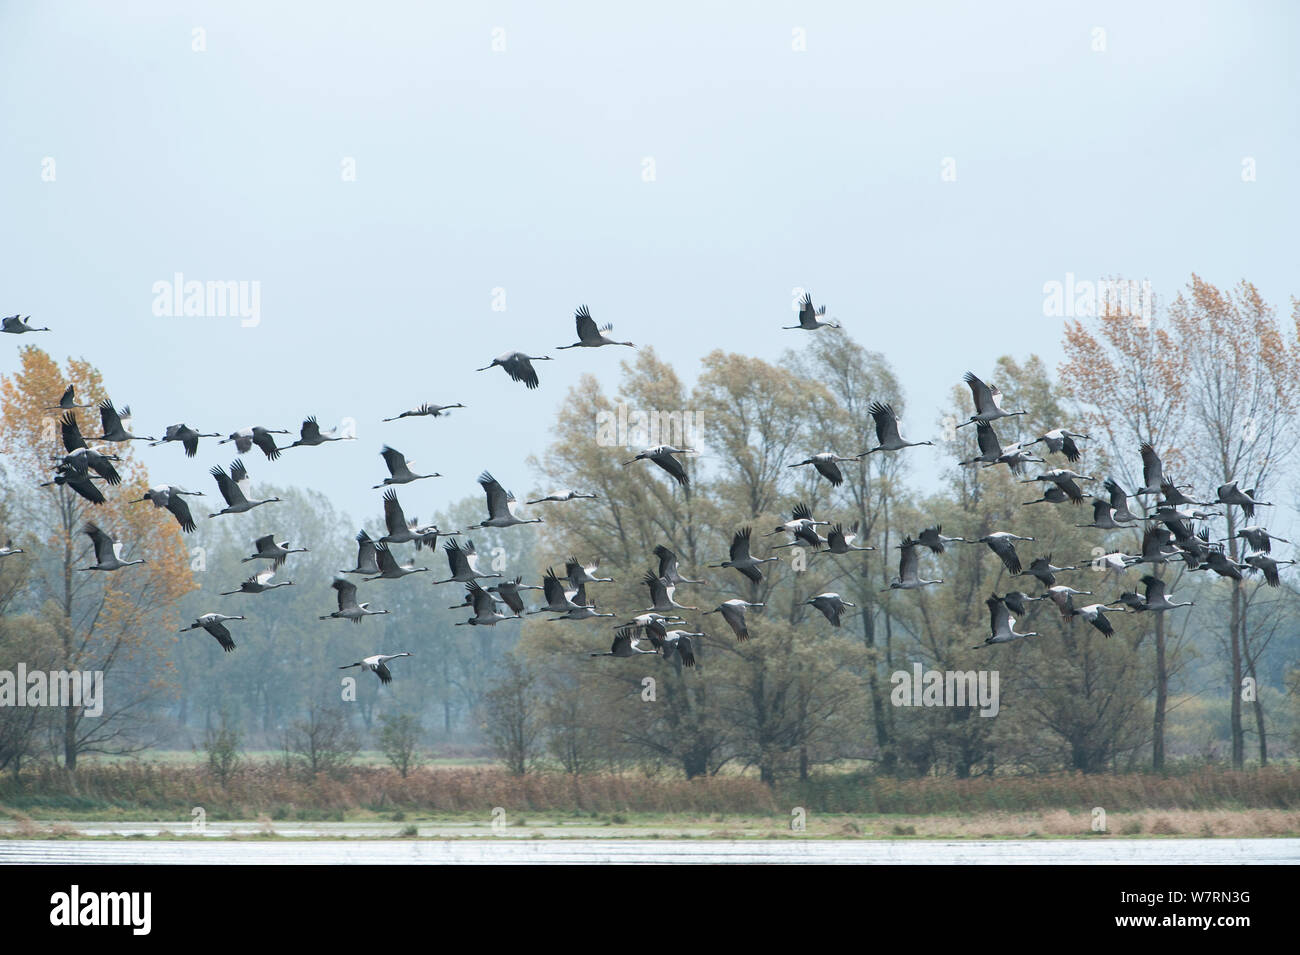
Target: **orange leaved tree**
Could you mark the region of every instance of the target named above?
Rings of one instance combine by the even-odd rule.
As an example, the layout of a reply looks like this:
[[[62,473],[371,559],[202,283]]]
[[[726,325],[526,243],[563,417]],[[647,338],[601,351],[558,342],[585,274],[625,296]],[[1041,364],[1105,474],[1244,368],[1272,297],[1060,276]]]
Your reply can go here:
[[[177,601],[194,586],[186,544],[171,514],[137,502],[149,487],[145,468],[133,461],[129,442],[104,446],[122,459],[114,464],[122,479],[118,486],[97,482],[107,501],[94,505],[63,485],[39,486],[50,481],[63,452],[58,401],[69,384],[75,386],[77,404],[92,404],[107,396],[100,372],[84,360],[69,360],[63,369],[43,350],[27,346],[21,350],[19,371],[0,378],[0,440],[10,519],[31,549],[24,587],[13,603],[53,625],[57,641],[47,665],[60,670],[103,673],[102,712],[95,716],[86,706],[63,706],[51,731],[61,744],[64,766],[75,771],[79,754],[132,752],[147,745],[146,723],[170,684],[169,649],[176,642]],[[82,531],[88,520],[125,543],[124,557],[147,562],[110,572],[82,571],[95,562],[89,539]],[[89,445],[99,430],[98,414],[93,407],[74,412]]]

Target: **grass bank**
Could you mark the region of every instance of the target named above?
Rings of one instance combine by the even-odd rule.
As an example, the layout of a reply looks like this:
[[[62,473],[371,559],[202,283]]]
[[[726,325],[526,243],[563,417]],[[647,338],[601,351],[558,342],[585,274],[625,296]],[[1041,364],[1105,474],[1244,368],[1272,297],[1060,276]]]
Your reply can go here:
[[[769,788],[754,778],[733,775],[693,779],[609,773],[572,776],[552,772],[517,777],[491,766],[420,767],[404,779],[391,768],[360,766],[335,775],[306,778],[273,762],[246,764],[222,783],[199,766],[140,762],[84,766],[74,775],[49,765],[0,779],[0,808],[47,818],[187,818],[192,807],[203,806],[209,819],[344,820],[360,814],[403,812],[483,816],[499,806],[513,813],[632,813],[788,817],[795,806],[817,815],[971,816],[982,813],[1087,813],[1099,806],[1108,814],[1183,811],[1300,810],[1300,768],[1287,766],[1237,772],[1206,768],[1163,774],[1082,775],[1070,773],[972,779],[933,778],[901,780],[867,774],[828,775]]]

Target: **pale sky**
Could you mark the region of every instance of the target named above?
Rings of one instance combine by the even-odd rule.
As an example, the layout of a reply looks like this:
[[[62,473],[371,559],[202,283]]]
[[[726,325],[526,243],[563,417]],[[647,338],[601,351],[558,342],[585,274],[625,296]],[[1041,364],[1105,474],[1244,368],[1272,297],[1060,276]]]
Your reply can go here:
[[[986,375],[999,355],[1059,357],[1061,320],[1043,315],[1044,282],[1118,275],[1146,279],[1168,299],[1195,273],[1223,287],[1247,277],[1282,311],[1300,288],[1294,218],[1298,207],[1297,6],[1285,3],[800,3],[512,4],[8,3],[0,7],[0,211],[0,314],[23,313],[56,333],[0,341],[0,372],[10,372],[25,341],[99,365],[115,401],[135,409],[137,433],[158,434],[175,420],[222,433],[253,423],[295,429],[304,415],[357,421],[356,444],[247,461],[253,480],[316,486],[358,519],[378,511],[384,442],[447,477],[413,487],[406,510],[423,515],[478,490],[473,478],[486,467],[521,496],[538,482],[523,460],[542,449],[567,388],[589,370],[612,388],[628,349],[555,352],[573,339],[572,310],[583,302],[621,338],[652,345],[692,382],[701,356],[718,347],[775,359],[804,333],[786,331],[793,288],[809,288],[854,338],[891,359],[903,385],[909,434],[930,431],[949,390],[967,368]],[[260,282],[260,319],[154,316],[152,286],[181,272],[188,279]],[[139,450],[154,479],[215,491],[206,469],[234,456],[209,444],[191,461],[175,447]],[[513,348],[550,355],[536,393],[478,366]],[[378,422],[423,400],[471,406],[447,421]],[[922,448],[913,460],[921,481],[948,463]],[[505,289],[506,311],[491,309],[496,288]]]

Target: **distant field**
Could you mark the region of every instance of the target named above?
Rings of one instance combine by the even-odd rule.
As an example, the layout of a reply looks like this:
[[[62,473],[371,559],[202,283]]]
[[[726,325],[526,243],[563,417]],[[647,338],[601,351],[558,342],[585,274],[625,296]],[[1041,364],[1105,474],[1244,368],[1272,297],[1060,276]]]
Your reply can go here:
[[[182,767],[201,767],[206,761],[205,753],[188,750],[170,750],[161,749],[145,751],[131,756],[113,756],[89,755],[81,758],[81,766],[108,766],[137,765],[143,763]],[[486,766],[498,765],[497,760],[486,756],[436,756],[423,758],[420,765],[432,767]],[[357,757],[354,764],[360,767],[388,767],[388,760],[378,751],[361,751]],[[242,757],[254,763],[271,763],[281,758],[282,754],[275,750],[248,750],[240,752]]]

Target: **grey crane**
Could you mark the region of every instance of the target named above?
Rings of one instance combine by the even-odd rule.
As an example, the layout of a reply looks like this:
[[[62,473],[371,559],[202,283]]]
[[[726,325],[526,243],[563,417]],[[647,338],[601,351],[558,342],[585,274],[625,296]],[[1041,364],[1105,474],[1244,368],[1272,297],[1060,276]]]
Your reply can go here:
[[[1220,547],[1210,547],[1205,557],[1205,566],[1219,576],[1235,580],[1243,580],[1242,569],[1249,569],[1249,565],[1241,564],[1234,561],[1225,554]]]
[[[1129,566],[1140,561],[1139,557],[1128,555],[1121,552],[1114,552],[1084,559],[1093,565],[1094,569],[1105,572],[1108,576],[1112,574],[1118,577]]]
[[[1071,500],[1066,491],[1054,484],[1050,484],[1043,489],[1043,496],[1032,501],[1022,502],[1022,506],[1027,506],[1039,503],[1061,504]]]
[[[227,621],[247,619],[242,615],[228,615],[214,612],[201,615],[189,626],[178,632],[183,633],[201,628],[215,638],[225,652],[231,652],[237,649],[229,630],[225,625]]]
[[[1132,496],[1159,495],[1162,491],[1162,485],[1164,481],[1162,461],[1154,446],[1148,442],[1143,442],[1139,449],[1143,464],[1143,486],[1135,490]]]
[[[1069,500],[1075,503],[1081,503],[1084,497],[1083,491],[1076,482],[1080,480],[1091,481],[1096,480],[1068,469],[1058,469],[1049,470],[1029,479],[1022,480],[1021,483],[1049,482],[1054,484],[1066,493]]]
[[[548,568],[543,577],[543,592],[545,601],[544,605],[529,612],[533,614],[545,612],[550,612],[563,614],[587,604],[577,602],[576,598],[582,586],[566,586],[567,581],[563,581],[557,576],[552,568]]]
[[[379,541],[388,544],[413,542],[419,535],[417,531],[418,518],[407,520],[394,489],[390,488],[383,495],[384,505],[384,515],[387,532]]]
[[[180,442],[186,455],[192,458],[196,456],[199,440],[204,437],[220,437],[219,433],[201,433],[184,423],[178,423],[167,426],[162,438],[151,443],[151,448],[170,442]]]
[[[836,592],[824,592],[811,597],[805,601],[804,605],[810,605],[822,613],[829,622],[836,628],[841,627],[841,621],[847,608],[855,607],[856,605],[845,600]]]
[[[969,370],[962,378],[970,389],[975,403],[976,413],[957,427],[962,427],[973,422],[989,422],[1003,418],[1027,414],[1025,410],[1007,412],[1001,406],[1002,393],[996,386],[986,384]]]
[[[0,321],[0,332],[15,334],[43,331],[52,331],[47,327],[34,327],[30,325],[30,315],[24,317],[17,314],[5,317]]]
[[[582,305],[575,312],[575,324],[579,341],[571,345],[557,346],[558,350],[581,347],[599,347],[609,345],[621,345],[636,348],[632,342],[622,342],[613,340],[604,334],[613,331],[613,324],[608,324],[598,327],[586,305]]]
[[[393,654],[378,654],[367,657],[360,661],[339,667],[342,670],[353,668],[359,668],[374,673],[382,685],[392,684],[393,678],[388,663],[393,660],[413,655],[409,652],[404,651]]]
[[[113,462],[121,460],[119,456],[109,454],[87,447],[80,447],[63,455],[57,467],[66,472],[74,471],[84,473],[92,471],[111,486],[119,486],[122,482],[122,477],[113,466]]]
[[[919,556],[917,549],[919,542],[905,536],[900,546],[900,558],[898,575],[882,593],[897,589],[918,589],[927,585],[944,583],[943,579],[924,579],[919,576]]]
[[[1043,596],[1033,596],[1021,591],[1009,591],[1000,598],[1012,612],[1023,616],[1028,613],[1027,603],[1039,601],[1047,598]]]
[[[398,579],[416,573],[429,571],[427,567],[415,567],[413,562],[400,565],[387,545],[381,542],[376,544],[376,558],[379,569],[379,574],[365,578],[367,580],[384,579],[389,580]]]
[[[93,522],[86,522],[81,531],[91,538],[96,560],[94,565],[80,569],[86,571],[115,571],[127,566],[146,563],[144,559],[122,560],[123,546],[121,541],[105,532]]]
[[[106,499],[101,491],[94,485],[92,476],[87,472],[74,469],[61,469],[51,481],[42,483],[40,487],[55,486],[65,486],[93,504],[99,505],[104,503]]]
[[[1189,571],[1201,569],[1208,562],[1211,549],[1220,549],[1210,541],[1208,528],[1203,526],[1193,534],[1190,523],[1180,520],[1167,520],[1166,527],[1173,536],[1173,544],[1182,553],[1185,564]]]
[[[1165,477],[1161,484],[1161,499],[1160,504],[1174,507],[1185,506],[1209,506],[1212,502],[1197,501],[1182,492],[1179,486],[1175,485],[1169,478]]]
[[[1025,573],[1034,577],[1040,581],[1046,589],[1056,585],[1055,573],[1070,570],[1077,570],[1077,566],[1056,566],[1051,563],[1052,554],[1036,557],[1030,564]]]
[[[1236,505],[1241,507],[1246,517],[1254,518],[1254,509],[1259,506],[1274,506],[1269,502],[1265,502],[1255,498],[1256,491],[1253,489],[1242,492],[1238,487],[1238,482],[1234,481],[1219,487],[1216,492],[1218,501],[1226,505]]]
[[[493,593],[517,615],[523,615],[526,609],[520,590],[539,590],[543,588],[533,585],[523,585],[521,576],[517,576],[512,580],[505,580],[487,589],[489,593]]]
[[[775,546],[795,546],[801,541],[808,544],[816,551],[825,542],[816,531],[817,526],[829,526],[829,522],[815,520],[810,506],[805,503],[800,503],[793,508],[791,520],[784,522],[773,531],[762,536],[772,536],[783,533],[790,533],[796,539],[786,544]]]
[[[151,502],[156,509],[164,508],[172,514],[183,532],[190,533],[196,531],[196,525],[188,504],[184,499],[185,496],[204,496],[203,492],[189,491],[175,485],[166,484],[152,486],[143,497],[128,503]]]
[[[585,493],[576,491],[572,489],[565,488],[554,491],[547,495],[536,499],[525,502],[530,505],[551,502],[565,502],[578,499],[598,499],[598,495],[591,493]]]
[[[132,416],[129,406],[124,406],[119,412],[109,399],[103,399],[98,406],[100,414],[103,433],[98,440],[120,443],[135,440],[155,441],[155,438],[135,435],[129,431]]]
[[[241,562],[263,559],[271,560],[275,569],[282,567],[286,561],[288,555],[301,552],[308,552],[308,548],[291,548],[288,541],[276,542],[273,535],[266,535],[254,541],[255,552],[250,556],[243,558]]]
[[[75,385],[69,384],[61,396],[57,405],[46,409],[48,411],[80,409],[95,407],[94,403],[77,404],[75,400]]]
[[[467,594],[470,599],[474,612],[474,616],[465,621],[456,623],[457,626],[465,625],[472,626],[494,626],[503,620],[520,619],[520,615],[516,612],[511,614],[503,614],[498,611],[496,600],[475,581],[471,580],[466,583]]]
[[[480,371],[488,370],[493,367],[500,367],[515,381],[524,383],[528,389],[533,390],[539,386],[539,378],[531,362],[542,360],[553,360],[548,356],[531,356],[519,351],[505,353],[494,359],[489,365],[475,370]]]
[[[1133,526],[1128,523],[1120,523],[1116,520],[1113,508],[1107,500],[1095,499],[1093,503],[1094,516],[1092,522],[1087,524],[1076,524],[1075,527],[1087,527],[1110,530]]]
[[[1081,459],[1081,453],[1075,440],[1091,440],[1087,434],[1071,432],[1063,428],[1058,428],[1049,431],[1028,444],[1044,443],[1050,453],[1063,454],[1068,462],[1075,463]]]
[[[581,584],[588,582],[613,582],[613,578],[608,577],[602,578],[595,575],[598,567],[598,561],[587,564],[572,555],[565,563],[566,577],[571,585],[576,588]]]
[[[376,489],[389,485],[406,484],[421,479],[440,477],[441,473],[423,474],[417,474],[411,471],[406,457],[399,451],[385,444],[380,452],[390,473],[390,477],[383,479],[380,485],[376,485],[371,488]]]
[[[639,644],[641,628],[632,626],[624,626],[617,629],[611,647],[610,651],[588,654],[592,657],[608,656],[626,658],[641,654],[658,654],[658,649],[642,649]]]
[[[810,465],[820,474],[830,482],[832,486],[837,487],[843,483],[844,477],[839,465],[840,462],[853,462],[860,459],[856,457],[842,457],[830,451],[815,454],[804,460],[787,466],[791,469]]]
[[[838,329],[842,327],[839,323],[827,320],[823,320],[826,314],[826,305],[814,308],[810,293],[805,293],[800,302],[798,324],[791,326],[782,326],[786,330],[799,329],[813,331],[823,327],[828,327]]]
[[[659,561],[658,576],[676,585],[684,584],[699,584],[705,581],[686,578],[680,575],[678,558],[675,552],[663,545],[657,545],[653,552]]]
[[[1193,606],[1195,601],[1181,602],[1172,601],[1172,594],[1166,593],[1166,583],[1153,575],[1147,574],[1141,579],[1146,588],[1145,596],[1146,610],[1154,612],[1162,612],[1180,607]]]
[[[1023,444],[1017,442],[1012,444],[1004,446],[1001,453],[991,466],[998,464],[1005,464],[1013,474],[1019,475],[1023,473],[1026,464],[1033,463],[1044,463],[1044,459],[1031,454]]]
[[[473,526],[481,528],[492,527],[501,528],[531,523],[543,523],[543,518],[522,519],[514,513],[516,502],[515,494],[506,490],[489,472],[485,471],[478,477],[478,482],[482,487],[486,495],[489,517],[481,523]]]
[[[450,537],[461,536],[461,532],[457,531],[443,532],[438,528],[436,524],[420,525],[415,527],[413,531],[415,535],[414,542],[417,551],[427,547],[431,549],[437,546],[438,537]]]
[[[209,514],[210,519],[224,514],[243,513],[267,503],[279,502],[279,498],[275,497],[259,500],[250,500],[248,496],[251,491],[247,472],[242,462],[237,460],[231,464],[228,475],[220,466],[214,466],[209,472],[216,481],[227,506],[218,512]]]
[[[1245,563],[1254,569],[1263,573],[1268,587],[1279,587],[1281,583],[1279,571],[1279,566],[1294,564],[1296,560],[1278,560],[1261,553],[1257,553],[1245,558]]]
[[[496,573],[482,573],[477,568],[478,555],[473,540],[468,540],[464,545],[454,540],[448,540],[443,548],[447,558],[451,575],[447,580],[435,581],[436,584],[452,582],[468,583],[477,579],[498,578],[503,575]]]
[[[73,444],[59,461],[56,469],[64,473],[78,472],[84,474],[91,471],[112,486],[119,486],[122,482],[122,477],[112,464],[122,459],[118,456],[87,447],[83,440],[78,446],[75,442],[81,441],[79,433],[75,431],[75,422],[70,427],[64,429],[65,441]]]
[[[990,634],[983,643],[971,648],[978,649],[989,646],[1010,642],[1017,639],[1039,635],[1035,632],[1019,632],[1015,630],[1016,618],[1011,615],[1010,610],[1006,603],[994,593],[985,602],[990,612]]]
[[[1221,512],[1211,511],[1206,511],[1194,506],[1189,508],[1181,507],[1166,500],[1158,501],[1156,508],[1149,514],[1148,519],[1159,521],[1170,525],[1186,523],[1222,516]]]
[[[914,543],[924,546],[936,554],[945,552],[946,544],[956,542],[969,542],[965,538],[944,536],[942,532],[942,525],[935,525],[923,529],[916,537]]]
[[[1267,553],[1271,552],[1271,542],[1276,541],[1284,543],[1291,543],[1290,541],[1269,533],[1267,529],[1259,525],[1249,525],[1239,529],[1234,537],[1244,539],[1249,547],[1256,552]],[[1225,542],[1229,539],[1225,537]]]
[[[677,629],[666,631],[661,638],[655,628],[647,628],[647,633],[653,645],[657,645],[665,661],[674,664],[679,675],[682,667],[693,668],[697,663],[693,638],[703,638],[705,634],[701,632],[693,632]]]
[[[684,624],[684,618],[677,615],[662,615],[651,612],[634,616],[625,626],[634,626],[644,630],[649,627],[653,622],[664,626]]]
[[[927,445],[933,445],[932,441],[909,442],[902,438],[899,431],[899,419],[892,405],[876,401],[870,405],[868,409],[874,420],[878,446],[858,454],[858,458],[879,451],[897,451],[909,447]]]
[[[675,601],[675,595],[676,585],[661,578],[651,570],[643,576],[642,581],[649,590],[652,605],[645,612],[653,612],[664,615],[672,614],[675,609],[697,610],[700,608],[681,605]]]
[[[1138,520],[1137,516],[1132,513],[1128,507],[1127,502],[1130,496],[1127,491],[1112,478],[1108,478],[1103,485],[1109,496],[1110,505],[1114,511],[1114,516],[1117,521],[1126,523]]]
[[[1147,528],[1143,535],[1141,556],[1133,563],[1148,563],[1159,564],[1183,558],[1183,554],[1177,548],[1169,549],[1173,541],[1172,534],[1165,528],[1153,526]]]
[[[654,649],[662,654],[665,662],[672,662],[679,676],[683,667],[694,667],[696,663],[693,638],[703,637],[705,633],[680,630],[666,630],[664,617],[653,616],[641,626],[627,625],[618,629],[626,631],[642,631]]]
[[[401,412],[398,416],[382,419],[386,423],[409,417],[422,416],[438,417],[448,415],[450,409],[462,408],[467,407],[460,403],[445,405],[440,405],[429,403],[425,403],[413,409]]]
[[[341,573],[370,575],[380,573],[377,561],[377,545],[364,528],[358,532],[355,539],[358,545],[358,554],[356,566],[352,570],[341,571]]]
[[[675,458],[673,455],[697,453],[691,448],[679,448],[669,445],[662,445],[642,450],[632,459],[623,463],[624,468],[640,460],[648,460],[655,464],[668,473],[681,486],[688,487],[690,482],[683,463]]]
[[[970,467],[977,465],[982,465],[989,467],[1001,462],[1004,456],[1004,451],[1000,440],[991,424],[986,421],[976,421],[976,428],[977,445],[979,452],[975,457],[957,462],[959,466]]]
[[[270,583],[276,572],[276,567],[267,567],[243,581],[236,591],[222,592],[221,595],[247,594],[260,594],[281,587],[293,585],[293,581],[281,581],[274,583]]]
[[[364,616],[388,614],[390,610],[371,610],[369,602],[363,603],[357,603],[357,586],[352,582],[337,576],[332,582],[331,587],[336,590],[339,609],[335,612],[320,616],[320,621],[333,618],[349,620],[355,624],[359,624]]]
[[[585,590],[586,581],[578,583],[572,595],[571,601],[574,606],[552,620],[582,620],[600,617],[615,617],[615,613],[601,613],[596,611],[594,604],[590,604]]]
[[[1092,595],[1093,592],[1081,591],[1065,585],[1050,586],[1042,598],[1051,600],[1056,606],[1062,617],[1068,619],[1072,614],[1073,608],[1072,597],[1078,595]]]
[[[1021,562],[1014,547],[1014,541],[1028,541],[1032,542],[1035,538],[1022,536],[1009,532],[993,532],[980,538],[978,542],[986,544],[1000,559],[1010,574],[1017,575],[1022,572]]]
[[[269,460],[277,460],[280,456],[283,449],[276,446],[274,435],[279,434],[290,434],[286,429],[268,429],[261,426],[249,426],[233,432],[227,437],[219,441],[218,444],[235,443],[237,451],[240,455],[246,453],[255,445],[261,450]]]
[[[760,565],[767,562],[780,561],[781,557],[756,558],[752,556],[750,548],[752,529],[746,526],[734,533],[730,548],[729,560],[716,565],[709,565],[715,568],[734,568],[756,584],[761,584],[763,580]]]
[[[1120,603],[1125,609],[1126,613],[1143,612],[1147,610],[1146,598],[1131,591],[1126,591],[1121,593],[1118,599]]]
[[[854,543],[858,538],[858,525],[856,521],[847,531],[842,523],[836,523],[828,533],[826,540],[830,554],[840,555],[856,552],[863,552],[876,550],[871,546],[858,546]]]
[[[703,611],[704,614],[720,613],[735,635],[738,641],[745,641],[751,638],[747,624],[746,613],[748,609],[765,607],[764,602],[753,603],[737,598],[732,598],[723,602],[713,610]]]
[[[300,437],[289,445],[289,448],[304,446],[317,446],[330,442],[355,440],[355,437],[348,435],[338,435],[338,429],[322,431],[315,416],[309,416],[302,423],[300,427]]]

